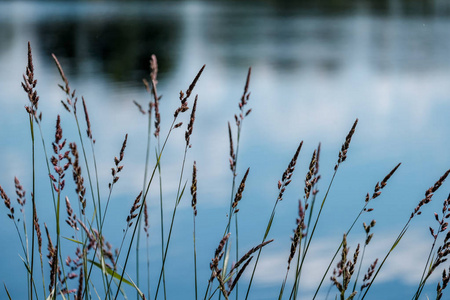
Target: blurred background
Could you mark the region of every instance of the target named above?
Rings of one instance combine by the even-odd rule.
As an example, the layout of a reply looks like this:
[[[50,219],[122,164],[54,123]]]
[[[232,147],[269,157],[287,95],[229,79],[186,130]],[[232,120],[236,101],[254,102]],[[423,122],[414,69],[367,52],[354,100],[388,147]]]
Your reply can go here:
[[[178,93],[186,89],[203,64],[207,66],[193,93],[199,95],[196,121],[187,160],[185,179],[190,181],[192,160],[196,160],[198,167],[198,244],[200,295],[204,290],[210,273],[209,264],[226,225],[232,177],[228,161],[229,150],[227,122],[233,122],[243,90],[248,68],[252,67],[250,106],[252,111],[243,124],[238,169],[238,181],[249,166],[250,172],[239,213],[239,246],[243,253],[260,242],[277,195],[277,183],[302,139],[304,144],[293,180],[278,208],[270,237],[276,240],[263,251],[250,299],[273,299],[277,296],[285,273],[298,202],[303,195],[304,180],[312,152],[321,141],[319,200],[328,186],[342,144],[355,119],[360,119],[346,161],[340,168],[328,198],[307,262],[300,295],[309,300],[344,233],[363,205],[365,195],[400,161],[402,165],[372,206],[374,211],[362,217],[349,240],[351,254],[364,239],[362,223],[377,219],[373,240],[367,252],[363,270],[377,257],[383,258],[425,191],[450,167],[450,122],[450,3],[445,0],[426,1],[402,0],[242,1],[0,1],[0,184],[13,199],[15,175],[20,179],[30,197],[31,183],[31,148],[28,117],[23,107],[28,100],[20,85],[27,61],[27,42],[31,41],[44,136],[49,150],[53,138],[56,115],[61,114],[65,139],[79,142],[73,119],[59,103],[65,97],[57,85],[63,83],[50,54],[55,53],[61,63],[73,89],[85,97],[92,122],[102,195],[105,201],[114,156],[118,155],[125,133],[129,134],[122,175],[114,190],[105,233],[115,248],[120,244],[127,214],[143,183],[147,122],[131,101],[136,101],[146,107],[150,98],[142,83],[142,78],[149,78],[149,57],[155,53],[159,63],[158,90],[161,95],[162,137],[166,135],[174,110],[179,106]],[[410,227],[404,239],[383,268],[367,299],[406,299],[414,294],[432,242],[428,227],[436,227],[433,213],[440,211],[449,190],[448,182]],[[178,211],[167,265],[168,299],[193,298],[192,247],[192,215],[190,197],[186,194]],[[22,252],[17,234],[4,206],[0,221],[0,233],[3,244],[0,250],[0,277],[16,300],[26,298],[26,273],[20,258]],[[184,148],[184,129],[179,129],[172,138],[162,160],[166,221],[170,221]],[[159,200],[155,188],[150,198],[152,290],[160,267]],[[54,228],[46,169],[44,159],[38,159],[38,214],[41,221]],[[434,298],[440,269],[424,290],[423,296]],[[75,203],[74,185],[67,182],[66,192]],[[323,300],[332,282],[327,280],[319,295]],[[134,260],[128,267],[128,274],[134,274]],[[39,140],[37,157],[44,158]],[[338,290],[332,286],[331,299]],[[147,267],[144,254],[141,267]],[[240,294],[246,292],[242,284]]]

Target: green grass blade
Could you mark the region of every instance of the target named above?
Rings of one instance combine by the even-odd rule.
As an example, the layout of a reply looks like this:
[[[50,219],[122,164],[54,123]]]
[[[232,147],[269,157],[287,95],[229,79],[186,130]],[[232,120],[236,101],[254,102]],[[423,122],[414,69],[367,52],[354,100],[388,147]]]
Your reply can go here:
[[[105,265],[105,267],[104,269],[107,274],[119,280],[121,279],[121,275],[120,275],[110,268]],[[142,294],[135,284],[128,280],[124,278],[122,278],[122,281],[127,284],[133,287],[134,287]],[[103,270],[103,268],[101,264],[97,262],[91,260],[87,260],[95,266],[102,270]]]
[[[12,300],[11,296],[7,288],[5,283],[4,282],[4,287],[6,292],[9,299]]]
[[[179,197],[178,197],[176,205],[178,206],[184,193],[187,183],[187,181],[186,181],[181,192]]]
[[[82,245],[83,245],[85,244],[77,240],[70,238],[62,236],[64,237],[61,237],[72,242]]]

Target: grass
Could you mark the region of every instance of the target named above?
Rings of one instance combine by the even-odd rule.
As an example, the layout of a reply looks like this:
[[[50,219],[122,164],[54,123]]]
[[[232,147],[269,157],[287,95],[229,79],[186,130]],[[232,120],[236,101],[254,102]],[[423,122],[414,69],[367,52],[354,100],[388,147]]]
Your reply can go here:
[[[237,112],[228,124],[230,180],[230,199],[222,235],[215,237],[218,247],[210,249],[211,257],[197,257],[199,236],[196,229],[197,209],[203,202],[199,201],[197,173],[209,171],[197,168],[197,163],[190,156],[191,138],[195,133],[197,102],[201,101],[201,95],[194,95],[195,86],[202,77],[206,66],[201,67],[187,89],[180,92],[179,106],[175,108],[169,128],[161,128],[160,99],[157,88],[158,65],[155,55],[150,58],[151,71],[149,80],[144,80],[144,86],[149,93],[148,109],[136,101],[137,110],[148,118],[141,191],[130,191],[131,203],[123,203],[123,208],[129,212],[126,219],[122,221],[121,243],[115,250],[105,237],[104,230],[109,222],[121,223],[108,213],[115,185],[119,182],[127,151],[128,133],[124,138],[117,156],[112,159],[111,178],[106,191],[102,190],[99,181],[94,134],[91,127],[87,101],[81,96],[82,111],[75,90],[71,86],[55,54],[53,58],[62,81],[59,87],[65,98],[61,103],[67,112],[66,116],[57,116],[53,142],[49,144],[41,126],[43,114],[39,109],[39,97],[36,91],[37,82],[35,78],[31,45],[28,43],[28,60],[22,86],[28,98],[25,108],[29,119],[32,164],[29,169],[32,179],[31,208],[27,200],[27,195],[18,178],[14,178],[14,187],[18,203],[13,203],[1,185],[0,194],[6,209],[5,218],[9,218],[17,234],[27,278],[4,279],[4,296],[14,300],[7,286],[26,283],[28,299],[167,299],[171,288],[178,285],[164,276],[170,265],[170,251],[177,228],[178,208],[183,198],[191,198],[192,223],[182,226],[192,226],[192,254],[185,266],[176,265],[175,270],[192,266],[192,278],[184,278],[193,284],[194,294],[184,297],[190,299],[252,299],[254,275],[260,273],[259,262],[266,249],[272,245],[271,228],[277,220],[276,213],[291,182],[296,179],[304,182],[304,190],[295,208],[298,212],[290,245],[286,244],[286,271],[279,290],[278,299],[300,299],[304,278],[308,276],[304,268],[311,256],[311,247],[316,238],[316,230],[323,220],[322,214],[335,178],[345,165],[353,136],[357,131],[358,118],[354,121],[338,153],[330,182],[322,183],[319,171],[321,144],[313,151],[304,180],[296,172],[296,166],[301,163],[303,140],[299,142],[278,182],[278,192],[265,227],[253,234],[261,241],[249,249],[241,249],[242,242],[239,237],[239,203],[244,199],[247,179],[252,175],[251,169],[239,160],[244,124],[252,114],[249,108],[251,73],[249,69]],[[323,296],[326,282],[329,287],[326,299],[363,299],[369,295],[372,287],[386,262],[407,233],[411,224],[422,212],[423,207],[430,203],[449,175],[450,169],[434,182],[416,206],[390,246],[377,257],[367,257],[367,250],[371,245],[375,220],[367,224],[361,221],[362,217],[371,218],[371,203],[382,194],[401,164],[397,163],[360,202],[360,207],[341,217],[350,220],[348,229],[342,233],[341,242],[335,245],[335,251],[326,258],[329,262],[317,284],[312,300]],[[450,231],[448,227],[450,195],[443,202],[441,212],[434,215],[436,223],[429,228],[431,239],[429,254],[423,260],[423,269],[416,289],[411,292],[411,299],[420,299],[426,285],[436,285],[436,294],[429,298],[441,299],[450,280],[450,271],[447,259],[450,252]],[[162,161],[173,132],[185,129],[184,140],[178,174],[166,174]],[[43,196],[36,187],[36,177],[48,175],[53,204],[53,218],[44,221],[39,219],[38,212],[47,208],[41,207]],[[73,118],[77,133],[76,142],[66,142],[61,119]],[[178,178],[175,199],[168,199],[163,189],[162,179],[171,176]],[[155,232],[160,232],[159,253],[160,264],[155,267],[149,245]],[[159,207],[159,228],[150,231],[149,212],[151,200]],[[349,238],[357,227],[364,228],[365,238],[353,247],[349,247]],[[202,278],[198,268],[201,261],[210,264],[209,276]],[[38,173],[35,160],[46,160],[47,174]],[[37,135],[42,140],[43,158],[36,157]],[[150,194],[150,188],[159,182],[158,195]],[[127,266],[134,261],[136,265],[135,272],[127,272]],[[437,272],[443,272],[437,283],[431,275]],[[323,194],[318,191],[319,183],[327,188]],[[169,212],[172,219],[164,221],[164,212]],[[73,185],[76,197],[71,199],[73,193],[66,190]],[[78,118],[81,111],[84,124]],[[42,249],[46,239],[47,250]],[[144,264],[147,270],[140,270]],[[17,207],[22,215],[18,216]]]

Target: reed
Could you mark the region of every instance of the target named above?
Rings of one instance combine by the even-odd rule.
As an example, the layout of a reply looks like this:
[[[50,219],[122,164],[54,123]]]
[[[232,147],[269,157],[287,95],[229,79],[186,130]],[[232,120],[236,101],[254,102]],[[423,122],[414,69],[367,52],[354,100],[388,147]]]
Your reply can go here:
[[[193,92],[203,75],[205,65],[196,74],[187,89],[179,94],[179,104],[173,108],[173,118],[167,128],[161,119],[161,96],[158,89],[158,62],[153,54],[150,59],[150,80],[142,80],[150,96],[147,109],[137,101],[133,101],[140,113],[147,117],[143,164],[142,187],[137,190],[128,189],[127,201],[114,203],[115,186],[122,183],[123,169],[127,167],[128,144],[134,137],[132,133],[125,135],[118,154],[113,160],[110,180],[104,194],[100,183],[93,131],[87,100],[80,96],[84,116],[80,122],[77,113],[78,94],[72,88],[60,62],[52,55],[62,82],[59,86],[64,95],[61,105],[74,120],[75,138],[62,129],[68,124],[62,115],[57,115],[53,143],[47,144],[42,126],[42,113],[38,108],[39,101],[31,46],[28,42],[27,64],[22,86],[27,95],[26,111],[30,128],[31,159],[32,163],[29,173],[32,180],[29,194],[16,176],[11,187],[17,196],[16,202],[11,200],[5,183],[0,184],[0,195],[5,207],[5,219],[13,223],[20,245],[21,256],[26,270],[26,293],[28,299],[129,299],[134,296],[138,299],[170,298],[171,289],[179,287],[168,274],[176,273],[187,266],[167,264],[171,256],[179,215],[186,212],[179,208],[188,186],[192,219],[192,259],[192,278],[182,278],[192,283],[192,288],[183,297],[198,299],[204,290],[203,299],[249,299],[256,288],[253,284],[264,250],[275,242],[270,231],[277,222],[276,209],[291,209],[285,199],[288,186],[298,180],[294,173],[299,164],[303,163],[302,155],[303,141],[299,142],[278,182],[273,185],[274,198],[273,207],[265,225],[260,232],[251,232],[259,242],[245,252],[241,249],[242,241],[239,232],[248,228],[239,228],[238,216],[246,217],[249,212],[242,208],[241,202],[251,199],[247,186],[252,175],[249,167],[241,168],[243,123],[252,110],[247,107],[250,96],[249,88],[252,69],[248,70],[243,93],[238,102],[238,111],[225,129],[229,141],[230,201],[223,211],[228,214],[225,220],[216,219],[223,230],[221,237],[199,236],[199,227],[208,226],[201,211],[205,201],[197,166],[198,159],[191,158],[189,150],[195,145],[196,119],[201,116],[200,96]],[[329,262],[316,286],[312,299],[319,297],[325,279],[329,278],[330,289],[328,293],[341,300],[363,299],[367,296],[389,257],[406,235],[411,224],[431,202],[450,174],[450,170],[445,171],[425,193],[388,249],[378,257],[368,257],[377,223],[372,216],[374,210],[372,203],[385,194],[385,188],[401,166],[399,162],[363,197],[357,209],[339,217],[349,221],[349,226],[329,256],[325,257]],[[285,243],[286,268],[277,299],[299,299],[304,287],[305,269],[319,227],[324,221],[323,213],[334,186],[334,180],[350,155],[351,143],[359,121],[355,119],[339,150],[336,163],[330,168],[331,178],[324,193],[319,193],[321,145],[314,149],[305,164],[307,171],[300,181],[304,185],[295,208],[298,212],[290,243]],[[444,299],[445,290],[450,280],[450,268],[447,260],[450,253],[450,231],[447,224],[450,214],[450,193],[443,201],[440,210],[433,215],[436,223],[428,228],[431,236],[428,256],[423,259],[423,268],[417,286],[411,293],[412,299],[419,299],[437,271],[442,272],[436,285],[436,293],[428,298]],[[181,130],[185,123],[183,147],[180,151],[179,173],[169,175],[161,161],[175,130]],[[49,192],[53,201],[52,218],[41,221],[43,211],[48,209],[45,197],[36,186],[36,176],[49,176]],[[115,249],[105,236],[105,230],[110,224],[121,225],[122,231],[120,245]],[[35,132],[37,128],[41,137],[43,153],[41,159],[45,161],[47,171],[40,173],[36,165]],[[165,177],[173,177],[177,181],[175,199],[167,199],[162,182]],[[208,270],[200,243],[206,238],[220,241],[214,249],[205,249],[211,253]],[[126,218],[119,220],[109,212],[113,204],[128,212]],[[15,299],[8,286],[21,280],[5,278],[4,287],[7,299]],[[142,270],[140,252],[144,247],[146,252],[146,270]],[[150,223],[154,214],[159,215],[158,228],[151,228]],[[354,245],[356,227],[365,235]],[[130,275],[128,264],[136,262],[135,274]],[[150,242],[156,242],[158,254],[151,252]],[[192,165],[192,175],[185,175],[185,167]],[[208,172],[213,166],[200,168],[200,174]],[[166,202],[173,200],[173,207],[169,212]],[[159,260],[159,269],[149,262]],[[170,220],[163,220],[166,212],[171,214]],[[153,188],[156,175],[160,186]],[[238,291],[246,286],[245,296]],[[46,240],[47,250],[41,249]],[[154,146],[155,158],[150,154]],[[40,263],[40,273],[35,271]]]

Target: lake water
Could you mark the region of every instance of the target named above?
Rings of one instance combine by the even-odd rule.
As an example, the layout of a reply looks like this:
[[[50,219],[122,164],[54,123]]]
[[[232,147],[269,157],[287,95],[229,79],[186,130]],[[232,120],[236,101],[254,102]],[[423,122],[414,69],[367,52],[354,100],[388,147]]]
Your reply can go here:
[[[28,193],[31,189],[31,162],[28,118],[24,109],[28,99],[20,85],[26,64],[27,42],[31,40],[44,134],[48,149],[53,138],[56,115],[60,113],[67,141],[78,141],[73,119],[60,104],[63,94],[56,85],[62,82],[50,54],[58,56],[73,89],[86,98],[95,140],[102,199],[106,200],[113,158],[118,155],[125,133],[129,134],[122,175],[114,190],[105,235],[115,247],[119,246],[129,208],[142,187],[145,156],[147,121],[132,104],[133,99],[145,106],[150,99],[142,84],[142,78],[148,78],[150,54],[157,54],[159,64],[158,89],[161,94],[162,136],[166,135],[179,100],[179,90],[185,90],[203,63],[206,68],[194,91],[199,97],[191,148],[188,152],[185,178],[190,186],[192,161],[196,159],[198,167],[198,206],[197,229],[200,296],[204,291],[209,274],[209,264],[226,225],[232,177],[229,168],[228,121],[233,121],[244,86],[248,67],[252,67],[250,106],[253,112],[245,119],[242,131],[238,165],[238,181],[249,166],[250,171],[239,213],[239,247],[242,253],[260,242],[277,194],[277,183],[301,140],[304,144],[292,182],[278,207],[270,237],[276,239],[263,253],[250,299],[273,299],[277,297],[285,272],[292,233],[297,215],[297,200],[303,196],[304,179],[313,150],[321,141],[319,196],[321,200],[330,181],[340,148],[355,118],[360,120],[346,160],[340,168],[326,203],[303,277],[302,298],[310,299],[320,277],[345,232],[363,205],[365,195],[400,161],[402,165],[373,204],[374,212],[363,216],[349,240],[351,254],[364,237],[361,222],[377,219],[374,238],[367,250],[364,269],[377,257],[383,257],[425,192],[450,166],[450,124],[448,120],[450,109],[450,6],[447,1],[327,1],[316,4],[268,1],[214,2],[188,1],[116,2],[0,2],[0,166],[0,184],[14,200],[13,177],[18,176]],[[367,299],[408,299],[417,285],[432,241],[427,227],[436,227],[433,212],[439,212],[450,188],[447,182],[419,217],[415,218],[404,239],[383,268]],[[178,209],[167,266],[168,299],[193,298],[192,247],[192,212],[187,192]],[[14,299],[26,299],[25,281],[26,274],[19,256],[23,256],[14,227],[3,208],[0,233],[2,239],[0,276]],[[172,136],[162,159],[166,230],[174,203],[184,147],[184,129],[180,129]],[[51,203],[41,145],[38,138],[38,213],[41,221],[54,228]],[[151,189],[150,198],[152,294],[160,264],[159,206],[156,189]],[[440,276],[438,271],[422,295],[435,298],[435,288]],[[66,192],[74,203],[73,184],[68,182]],[[327,279],[320,298],[324,299],[330,283]],[[127,269],[134,275],[135,264],[133,260]],[[243,296],[246,284],[239,286],[239,295]],[[250,276],[244,274],[242,281],[247,282]],[[146,268],[145,255],[140,268]]]

